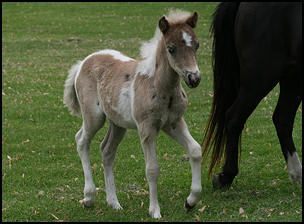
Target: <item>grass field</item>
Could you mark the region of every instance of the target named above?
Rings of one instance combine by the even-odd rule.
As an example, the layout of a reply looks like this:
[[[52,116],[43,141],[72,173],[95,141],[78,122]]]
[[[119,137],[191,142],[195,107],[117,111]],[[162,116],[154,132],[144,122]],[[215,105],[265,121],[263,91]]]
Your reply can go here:
[[[94,208],[85,209],[79,202],[83,197],[84,178],[80,160],[77,153],[74,137],[82,122],[79,118],[70,115],[62,103],[63,87],[68,71],[75,62],[98,50],[106,48],[116,49],[133,58],[138,58],[141,41],[151,39],[158,21],[171,8],[178,8],[192,12],[197,9],[199,16],[199,22],[196,31],[201,46],[198,51],[198,60],[202,78],[200,86],[192,91],[183,84],[189,99],[189,104],[185,115],[185,119],[194,138],[200,142],[210,112],[212,99],[211,40],[209,30],[211,16],[217,3],[104,3],[48,3],[2,3],[2,221],[153,221],[148,214],[149,201],[148,186],[145,176],[144,158],[136,130],[129,130],[119,148],[115,161],[115,179],[118,198],[124,210],[116,211],[106,206],[104,180],[99,145],[107,130],[108,122],[93,139],[91,146],[91,162],[95,184],[98,189]],[[213,191],[211,181],[207,177],[207,168],[210,161],[203,161],[202,170],[202,182],[203,188],[201,200],[191,212],[186,213],[183,208],[183,204],[189,193],[191,182],[191,174],[190,165],[183,148],[163,134],[158,136],[156,149],[159,163],[161,168],[158,187],[158,195],[162,217],[161,221],[302,221],[302,188],[290,183],[286,166],[271,118],[278,98],[279,89],[278,85],[261,103],[249,119],[243,133],[240,172],[230,189],[226,191]],[[293,135],[298,154],[302,159],[302,103],[296,117]]]

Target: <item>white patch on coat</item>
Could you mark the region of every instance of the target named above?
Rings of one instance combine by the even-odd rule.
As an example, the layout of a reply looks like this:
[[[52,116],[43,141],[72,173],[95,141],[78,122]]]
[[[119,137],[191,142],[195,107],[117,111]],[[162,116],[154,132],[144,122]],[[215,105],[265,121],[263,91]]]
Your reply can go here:
[[[191,41],[192,43],[192,36],[188,34],[188,33],[183,30],[182,31],[182,36],[186,44],[186,46],[192,46]]]
[[[136,73],[132,82],[130,86],[130,92],[129,90],[130,97],[131,113],[132,118],[136,125],[136,127],[138,127],[138,123],[134,116],[134,107],[135,91],[134,86],[137,76],[138,73]]]
[[[121,60],[119,61],[125,62],[129,61],[133,61],[135,60],[131,58],[124,55],[120,52],[115,50],[109,49],[104,49],[106,50],[102,50],[98,52],[96,52],[97,54],[110,55],[114,57],[114,59]]]
[[[107,104],[111,104],[111,97],[107,95],[106,98],[106,102]]]
[[[158,44],[161,39],[162,35],[161,32],[157,26],[154,37],[150,40],[146,42],[143,43],[140,50],[141,56],[144,59],[138,63],[136,70],[136,74],[147,75],[150,77],[152,77],[154,75],[155,71],[156,57],[157,49]]]
[[[287,165],[289,170],[290,178],[294,181],[300,184],[302,184],[302,166],[298,156],[297,152],[294,152],[291,156],[288,152]]]
[[[126,88],[122,88],[120,91],[120,93],[118,103],[116,107],[112,106],[112,109],[123,119],[121,119],[114,121],[117,125],[121,126],[121,127],[134,129],[136,128],[136,124],[133,118],[132,113],[131,107],[132,99],[131,100],[132,95],[129,87]]]

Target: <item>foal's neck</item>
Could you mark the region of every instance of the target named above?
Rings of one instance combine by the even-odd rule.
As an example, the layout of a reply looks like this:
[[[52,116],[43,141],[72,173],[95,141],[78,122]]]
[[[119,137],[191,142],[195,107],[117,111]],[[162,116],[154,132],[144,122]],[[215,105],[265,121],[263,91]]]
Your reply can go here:
[[[155,69],[154,80],[154,86],[160,91],[164,91],[168,92],[172,91],[178,87],[180,86],[180,80],[179,76],[172,68],[169,63],[167,56],[167,50],[163,39],[159,41],[156,57]]]

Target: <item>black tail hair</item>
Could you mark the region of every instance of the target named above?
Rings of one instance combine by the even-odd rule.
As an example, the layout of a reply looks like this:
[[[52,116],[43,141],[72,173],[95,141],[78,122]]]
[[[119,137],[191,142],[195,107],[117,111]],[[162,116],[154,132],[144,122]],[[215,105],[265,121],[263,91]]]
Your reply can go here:
[[[235,2],[225,2],[218,5],[213,15],[213,21],[211,27],[211,33],[213,36],[213,41],[212,62],[214,77],[214,84],[213,89],[214,93],[211,114],[209,118],[203,139],[202,144],[204,146],[203,157],[207,155],[211,147],[213,147],[212,156],[208,174],[211,176],[214,166],[218,167],[221,161],[226,143],[226,130],[225,114],[236,98],[239,90],[239,62],[236,50],[234,36],[234,25],[239,3]]]

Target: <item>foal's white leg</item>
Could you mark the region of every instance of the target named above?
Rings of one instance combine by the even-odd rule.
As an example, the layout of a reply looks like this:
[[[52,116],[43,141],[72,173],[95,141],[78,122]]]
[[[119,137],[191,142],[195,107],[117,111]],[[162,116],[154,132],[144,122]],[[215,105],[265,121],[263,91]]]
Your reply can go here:
[[[90,146],[91,140],[99,129],[102,127],[105,121],[105,115],[95,116],[90,116],[89,117],[87,113],[83,118],[83,125],[81,129],[76,133],[75,138],[77,145],[77,149],[82,165],[84,174],[85,182],[84,193],[84,197],[83,204],[87,207],[93,206],[94,202],[95,195],[96,189],[93,181],[91,169],[90,164]]]
[[[149,186],[150,200],[149,210],[149,214],[154,218],[161,218],[160,209],[158,201],[157,192],[157,182],[159,174],[159,170],[160,170],[157,160],[155,149],[155,144],[156,136],[157,132],[155,130],[151,130],[151,125],[141,124],[138,127],[139,134],[141,139],[142,148],[143,148],[146,165],[146,175]]]
[[[187,125],[183,118],[173,126],[168,126],[163,129],[166,133],[183,146],[187,151],[190,159],[190,163],[192,172],[192,177],[191,190],[190,194],[187,198],[185,205],[185,208],[188,210],[195,206],[195,204],[199,201],[202,188],[201,183],[201,164],[202,156],[201,147],[193,138],[189,132]]]
[[[104,174],[106,189],[107,204],[115,209],[122,209],[122,208],[117,198],[115,188],[113,171],[114,163],[114,159],[116,154],[117,148],[119,144],[123,138],[126,131],[126,129],[121,128],[117,126],[111,122],[106,136],[102,143],[101,142],[100,149],[102,154],[102,158],[104,170]]]
[[[77,144],[77,150],[82,163],[85,181],[84,194],[84,198],[83,202],[86,207],[90,207],[93,206],[94,202],[95,192],[95,185],[94,185],[91,171],[90,162],[90,140],[84,133],[83,126],[78,132],[75,137]]]

